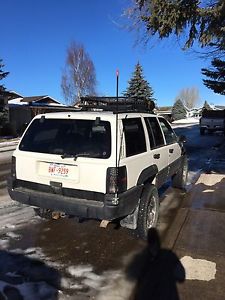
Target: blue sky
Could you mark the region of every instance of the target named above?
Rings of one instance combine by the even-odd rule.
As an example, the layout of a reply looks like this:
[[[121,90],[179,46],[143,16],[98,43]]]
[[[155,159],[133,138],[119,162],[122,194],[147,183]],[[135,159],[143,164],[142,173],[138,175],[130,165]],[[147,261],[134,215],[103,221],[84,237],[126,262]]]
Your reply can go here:
[[[4,71],[10,71],[9,76],[2,82],[7,89],[16,91],[24,96],[43,95],[47,94],[64,103],[64,101],[60,85],[61,83],[62,70],[65,64],[66,50],[72,41],[82,43],[92,59],[95,65],[98,84],[97,88],[99,95],[115,95],[116,89],[116,69],[120,69],[119,89],[120,93],[124,91],[133,72],[135,64],[139,61],[143,67],[145,77],[154,90],[154,95],[159,106],[172,105],[176,96],[182,88],[197,87],[200,93],[200,104],[206,99],[209,103],[225,105],[225,97],[215,94],[204,86],[202,82],[201,68],[208,66],[209,62],[200,59],[191,52],[183,52],[174,40],[168,39],[161,42],[154,42],[154,47],[146,47],[135,45],[137,37],[136,33],[125,30],[123,25],[125,21],[122,16],[123,12],[130,0],[38,0],[0,0],[1,6],[1,26],[0,33],[1,37],[0,56],[5,64]]]

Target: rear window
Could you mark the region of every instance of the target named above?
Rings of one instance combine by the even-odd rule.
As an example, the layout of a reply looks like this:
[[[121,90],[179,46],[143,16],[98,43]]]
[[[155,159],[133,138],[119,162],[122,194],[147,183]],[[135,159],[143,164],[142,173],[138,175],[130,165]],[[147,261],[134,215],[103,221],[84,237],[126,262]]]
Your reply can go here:
[[[66,156],[79,156],[98,158],[108,158],[111,154],[111,132],[110,123],[106,121],[102,121],[98,119],[94,120],[85,120],[63,119],[50,119],[43,118],[34,120],[28,129],[19,145],[19,149],[22,151],[36,152],[41,153],[56,154]]]

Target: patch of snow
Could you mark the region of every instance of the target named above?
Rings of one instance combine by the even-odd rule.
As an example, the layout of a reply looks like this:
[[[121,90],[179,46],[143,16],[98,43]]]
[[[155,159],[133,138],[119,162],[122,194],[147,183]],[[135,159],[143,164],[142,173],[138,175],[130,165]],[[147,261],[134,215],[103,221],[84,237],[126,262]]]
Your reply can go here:
[[[185,269],[186,279],[189,280],[196,280],[207,281],[214,280],[216,275],[216,263],[202,259],[193,259],[193,258],[189,256],[185,256],[180,260],[183,265]]]
[[[136,283],[137,282],[128,280],[125,275],[120,272],[116,272],[112,278],[109,278],[108,281],[104,287],[102,287],[96,298],[96,300],[106,300],[104,299],[111,300],[128,300],[132,298],[132,295],[136,285]]]
[[[50,258],[45,255],[40,247],[29,247],[31,248],[23,249],[14,249],[10,251],[10,252],[18,254],[22,254],[30,258],[41,260],[47,263],[48,265],[49,266],[58,269],[62,268],[63,266],[62,264],[52,261]]]
[[[190,171],[188,172],[188,176],[186,186],[186,190],[187,192],[191,190],[194,184],[196,183],[200,176],[202,172],[202,170],[200,169],[195,171]]]
[[[85,277],[87,273],[89,273],[93,271],[93,267],[90,265],[80,265],[76,266],[71,266],[67,268],[67,272],[71,275],[77,277]]]
[[[7,249],[9,245],[9,240],[7,239],[1,239],[0,242],[0,248],[3,250]]]
[[[8,232],[7,231],[6,236],[11,238],[14,239],[20,239],[21,237],[22,236],[13,232]]]
[[[71,278],[62,277],[60,283],[61,288],[68,289],[82,289],[83,287],[82,285],[78,284],[74,284],[74,283]]]
[[[15,225],[11,224],[7,224],[1,228],[6,229],[14,229],[17,227]]]
[[[28,221],[33,223],[34,222],[40,222],[39,220],[35,218],[35,214],[32,208],[25,206],[17,205],[13,205],[9,206],[9,202],[7,206],[6,205],[5,207],[3,202],[3,206],[0,207],[0,227],[1,233],[3,233],[7,232],[7,229],[20,229],[18,228],[25,226],[23,225],[27,225]]]
[[[84,279],[82,282],[84,285],[97,290],[101,287],[102,282],[102,278],[101,280],[93,280],[86,278],[88,279]]]
[[[199,118],[190,117],[188,118],[177,120],[172,122],[172,124],[199,124]]]

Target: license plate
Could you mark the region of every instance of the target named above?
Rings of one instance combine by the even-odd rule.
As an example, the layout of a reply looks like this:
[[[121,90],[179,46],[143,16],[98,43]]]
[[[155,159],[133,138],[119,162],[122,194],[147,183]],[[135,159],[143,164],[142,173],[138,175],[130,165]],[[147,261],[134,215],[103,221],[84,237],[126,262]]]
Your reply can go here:
[[[70,167],[67,165],[60,164],[50,163],[48,167],[48,173],[50,176],[65,177],[69,177],[70,175],[71,167]]]
[[[46,177],[64,178],[65,179],[72,180],[76,182],[78,182],[79,178],[79,169],[77,165],[65,164],[50,162],[38,162],[38,175]]]

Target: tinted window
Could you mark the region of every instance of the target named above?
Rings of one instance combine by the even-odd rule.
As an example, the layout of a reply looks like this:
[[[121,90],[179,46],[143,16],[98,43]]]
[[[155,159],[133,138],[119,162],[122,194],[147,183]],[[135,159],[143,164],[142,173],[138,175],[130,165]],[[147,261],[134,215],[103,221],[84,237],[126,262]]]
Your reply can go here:
[[[108,158],[111,154],[111,134],[110,123],[105,121],[85,120],[59,119],[36,119],[30,126],[19,146],[19,150],[26,151],[55,154],[64,155],[77,155],[81,154],[82,156],[102,158]]]
[[[169,144],[177,142],[177,137],[176,135],[170,126],[166,121],[166,120],[159,118],[159,121],[165,137],[167,145],[168,144]]]
[[[164,145],[164,141],[162,132],[158,122],[156,118],[154,117],[148,117],[150,118],[145,118],[145,120],[149,136],[150,143],[151,149],[153,149]]]
[[[140,118],[134,118],[130,119],[124,119],[123,122],[124,131],[125,135],[126,147],[126,155],[127,157],[141,153],[146,152],[146,144],[144,132],[142,122]]]

